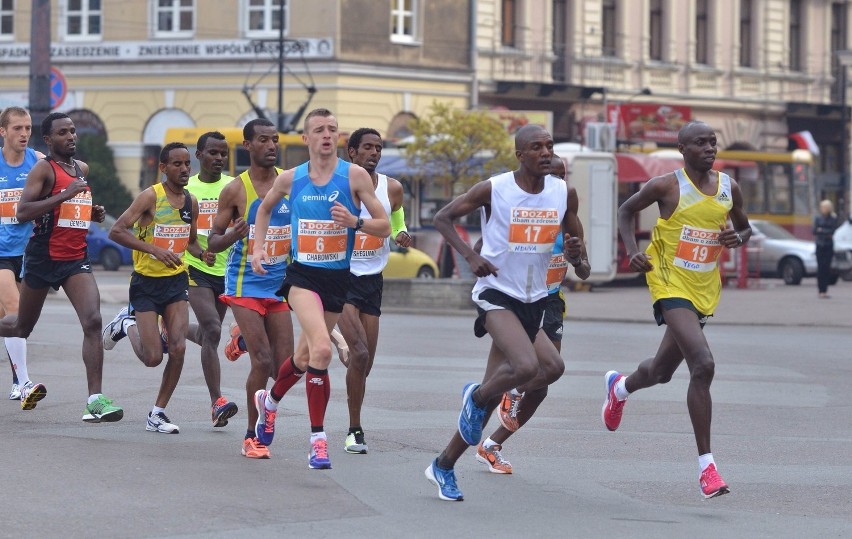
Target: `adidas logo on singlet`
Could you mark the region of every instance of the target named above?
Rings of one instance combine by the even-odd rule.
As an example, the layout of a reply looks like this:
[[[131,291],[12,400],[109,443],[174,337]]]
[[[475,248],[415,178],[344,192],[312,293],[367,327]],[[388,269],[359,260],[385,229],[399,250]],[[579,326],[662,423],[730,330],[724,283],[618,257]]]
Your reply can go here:
[[[718,195],[718,200],[723,201],[728,201],[729,199],[728,193],[724,191],[723,190],[719,196]]]
[[[280,214],[284,214],[289,213],[289,208],[286,206],[281,206],[278,211],[277,213]]]

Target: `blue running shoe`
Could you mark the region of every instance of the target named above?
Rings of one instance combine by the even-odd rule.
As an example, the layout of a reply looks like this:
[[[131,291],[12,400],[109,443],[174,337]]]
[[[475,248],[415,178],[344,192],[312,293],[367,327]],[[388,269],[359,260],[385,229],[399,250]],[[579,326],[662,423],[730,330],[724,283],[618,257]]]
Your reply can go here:
[[[317,437],[311,444],[311,450],[309,456],[309,469],[330,469],[332,468],[328,454],[327,439]]]
[[[277,412],[266,408],[265,403],[267,392],[266,390],[258,390],[255,394],[255,403],[258,414],[258,418],[255,427],[255,433],[258,440],[263,445],[268,446],[272,443],[275,431],[275,423]]]
[[[448,501],[463,501],[463,494],[458,489],[453,469],[445,470],[441,468],[437,465],[437,457],[425,471],[425,478],[438,487],[438,495],[440,499]]]
[[[462,405],[458,421],[458,431],[465,442],[469,445],[476,446],[481,440],[483,421],[487,412],[486,409],[477,407],[473,400],[472,395],[476,389],[481,385],[477,383],[469,383],[463,388]]]

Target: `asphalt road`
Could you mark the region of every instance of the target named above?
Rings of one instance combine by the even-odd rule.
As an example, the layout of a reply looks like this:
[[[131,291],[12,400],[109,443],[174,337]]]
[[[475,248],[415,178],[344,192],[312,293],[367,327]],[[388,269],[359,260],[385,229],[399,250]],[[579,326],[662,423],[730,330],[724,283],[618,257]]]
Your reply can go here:
[[[246,418],[243,386],[249,363],[223,361],[223,390],[242,409],[223,430],[210,427],[207,393],[194,345],[190,345],[183,376],[167,412],[182,428],[179,436],[146,432],[144,419],[157,391],[162,368],[145,369],[124,341],[105,356],[104,391],[126,410],[120,423],[92,425],[80,421],[86,394],[77,317],[61,295],[52,296],[29,343],[31,376],[48,387],[48,396],[32,411],[22,412],[15,402],[0,401],[0,422],[2,537],[254,537],[271,534],[290,537],[432,537],[436,536],[541,537],[848,537],[852,531],[851,412],[848,402],[852,340],[846,325],[812,324],[818,310],[840,309],[852,294],[852,283],[832,288],[833,300],[806,301],[816,290],[773,286],[756,291],[725,291],[726,310],[705,329],[718,364],[714,384],[714,455],[732,494],[704,502],[699,495],[695,447],[685,404],[687,373],[682,368],[670,383],[631,396],[620,431],[608,433],[599,420],[605,370],[629,370],[654,350],[662,334],[649,319],[646,290],[611,287],[583,295],[569,294],[573,318],[566,323],[564,350],[567,368],[534,419],[505,444],[504,453],[516,470],[510,477],[491,474],[468,452],[456,466],[464,503],[441,502],[422,472],[454,432],[463,383],[481,377],[490,341],[472,337],[472,315],[386,313],[376,364],[369,381],[363,419],[370,453],[352,456],[342,451],[347,424],[344,370],[336,361],[331,369],[332,395],[326,420],[333,470],[308,470],[308,411],[301,383],[285,397],[270,461],[250,461],[239,454]],[[739,310],[762,308],[768,311],[749,324],[736,322]],[[782,318],[777,307],[801,296],[802,300]],[[119,305],[105,302],[102,315],[109,320]]]

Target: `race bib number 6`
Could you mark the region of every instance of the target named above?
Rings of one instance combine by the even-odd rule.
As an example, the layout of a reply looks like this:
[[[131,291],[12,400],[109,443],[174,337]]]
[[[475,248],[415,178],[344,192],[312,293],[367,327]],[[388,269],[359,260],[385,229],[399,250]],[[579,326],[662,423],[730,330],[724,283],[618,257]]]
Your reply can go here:
[[[59,218],[57,224],[58,227],[81,229],[88,229],[91,223],[92,207],[92,197],[90,191],[84,191],[76,195],[71,199],[61,203],[59,210]]]
[[[312,220],[300,219],[298,223],[298,247],[297,262],[331,262],[346,260],[347,240],[348,236],[347,229],[338,226],[331,220]]]
[[[719,239],[720,230],[715,230],[695,228],[684,224],[676,249],[674,260],[675,266],[692,271],[701,272],[711,271],[716,267],[717,261],[722,249]]]
[[[512,207],[509,223],[509,251],[515,253],[551,253],[554,242],[560,230],[560,221],[557,209],[535,208],[528,208]]]

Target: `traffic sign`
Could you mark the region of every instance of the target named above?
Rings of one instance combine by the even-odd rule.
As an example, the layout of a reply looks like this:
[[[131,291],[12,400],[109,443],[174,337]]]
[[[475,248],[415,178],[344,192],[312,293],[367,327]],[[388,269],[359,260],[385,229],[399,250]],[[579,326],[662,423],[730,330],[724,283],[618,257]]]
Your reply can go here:
[[[58,107],[63,103],[67,93],[67,82],[62,72],[56,67],[52,65],[50,72],[50,87],[51,109],[54,109]]]

